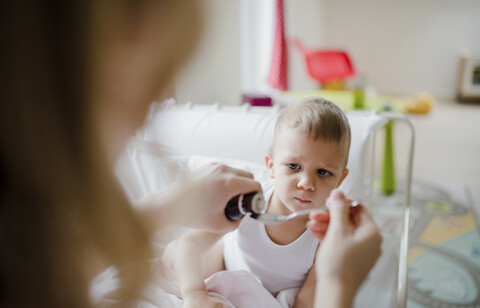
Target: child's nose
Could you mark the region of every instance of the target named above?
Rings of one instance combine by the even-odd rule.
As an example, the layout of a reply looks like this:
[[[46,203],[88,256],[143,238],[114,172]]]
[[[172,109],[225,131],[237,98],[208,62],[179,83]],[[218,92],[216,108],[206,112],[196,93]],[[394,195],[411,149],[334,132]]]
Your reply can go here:
[[[309,190],[314,191],[315,189],[314,181],[310,175],[304,174],[303,176],[302,174],[297,184],[297,188],[305,190]]]

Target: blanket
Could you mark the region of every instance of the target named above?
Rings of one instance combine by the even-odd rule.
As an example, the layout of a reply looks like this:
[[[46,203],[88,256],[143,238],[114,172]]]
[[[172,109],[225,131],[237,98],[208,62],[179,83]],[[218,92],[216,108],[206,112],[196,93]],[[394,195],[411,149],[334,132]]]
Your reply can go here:
[[[208,292],[212,296],[217,298],[228,308],[250,308],[254,307],[269,308],[291,308],[294,303],[300,288],[287,289],[279,292],[275,298],[251,273],[244,271],[229,271],[217,272],[205,280]],[[395,306],[395,292],[398,256],[398,242],[392,237],[383,233],[382,254],[366,280],[361,287],[355,299],[354,307],[384,308]],[[147,308],[170,307],[174,308],[182,307],[183,301],[174,273],[159,260],[152,260],[152,264],[160,264],[161,270],[153,270],[155,274],[151,282],[146,286],[136,307]],[[106,307],[113,302],[108,297],[109,293],[120,287],[120,282],[117,275],[117,269],[111,267],[95,278],[92,283],[90,291],[91,300],[94,306]]]
[[[209,295],[216,298],[228,308],[249,308],[254,307],[277,308],[287,308],[293,306],[299,288],[294,288],[281,291],[276,297],[272,296],[253,275],[245,271],[222,271],[214,274],[205,281]],[[179,288],[174,279],[172,280],[168,268],[165,275],[157,275],[147,286],[143,292],[141,297],[135,307],[149,308],[168,307],[182,307],[183,301]],[[100,275],[93,281],[90,294],[91,299],[95,306],[103,307],[112,304],[112,300],[108,298],[108,294],[120,286],[116,271],[113,267],[108,269]]]

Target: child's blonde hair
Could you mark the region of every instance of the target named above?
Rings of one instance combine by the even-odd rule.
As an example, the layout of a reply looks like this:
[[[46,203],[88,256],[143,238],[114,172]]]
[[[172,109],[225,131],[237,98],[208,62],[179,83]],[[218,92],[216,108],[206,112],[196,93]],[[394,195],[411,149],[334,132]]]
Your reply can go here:
[[[324,99],[315,97],[303,99],[287,106],[280,114],[276,123],[272,145],[269,153],[273,155],[273,149],[275,145],[278,133],[282,128],[298,129],[306,136],[314,140],[321,139],[330,142],[344,143],[346,147],[345,167],[348,161],[348,156],[351,140],[350,126],[347,118],[344,112],[336,104]]]

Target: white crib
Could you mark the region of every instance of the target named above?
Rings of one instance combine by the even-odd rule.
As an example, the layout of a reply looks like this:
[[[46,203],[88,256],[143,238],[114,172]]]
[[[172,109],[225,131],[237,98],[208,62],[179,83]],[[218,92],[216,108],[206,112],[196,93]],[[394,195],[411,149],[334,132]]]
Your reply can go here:
[[[202,105],[186,104],[178,105],[172,100],[164,102],[152,104],[146,125],[129,144],[123,156],[117,165],[117,174],[129,197],[134,200],[149,192],[154,191],[166,185],[183,173],[212,161],[216,161],[251,171],[260,182],[267,177],[264,165],[264,156],[270,145],[279,108],[242,106]],[[411,131],[406,187],[406,195],[402,230],[399,240],[401,245],[392,245],[393,241],[388,241],[391,250],[378,267],[377,274],[373,273],[369,279],[360,290],[355,302],[355,307],[406,307],[408,263],[407,263],[410,197],[414,136],[413,128],[407,118],[397,113],[377,113],[373,111],[351,111],[346,113],[352,129],[352,141],[348,166],[349,174],[340,187],[348,195],[362,200],[367,206],[371,206],[374,176],[374,152],[373,148],[375,131],[381,128],[390,120],[405,122]],[[399,270],[393,277],[384,274],[392,265]],[[372,303],[373,293],[379,301]],[[380,292],[374,288],[383,288]]]

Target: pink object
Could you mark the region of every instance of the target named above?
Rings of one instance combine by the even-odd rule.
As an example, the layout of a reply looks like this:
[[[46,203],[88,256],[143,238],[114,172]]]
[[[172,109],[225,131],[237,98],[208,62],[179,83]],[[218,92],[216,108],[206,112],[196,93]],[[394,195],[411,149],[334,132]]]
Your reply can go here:
[[[340,50],[308,50],[302,45],[298,39],[294,39],[295,43],[302,53],[305,59],[308,73],[310,77],[320,82],[324,82],[337,79],[343,79],[355,75],[355,70],[347,52]]]
[[[272,60],[270,72],[268,79],[268,83],[273,87],[280,90],[284,91],[288,89],[287,72],[287,50],[284,32],[283,4],[283,0],[276,0],[276,11],[275,34],[273,48]]]
[[[248,103],[252,106],[272,106],[272,100],[270,97],[261,95],[243,94],[242,99],[242,103]]]

